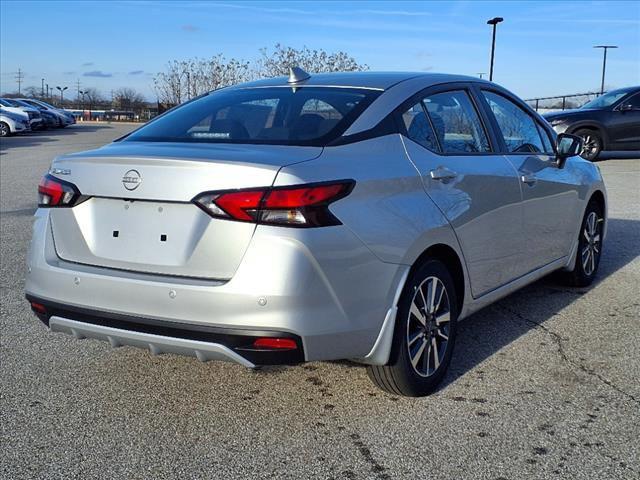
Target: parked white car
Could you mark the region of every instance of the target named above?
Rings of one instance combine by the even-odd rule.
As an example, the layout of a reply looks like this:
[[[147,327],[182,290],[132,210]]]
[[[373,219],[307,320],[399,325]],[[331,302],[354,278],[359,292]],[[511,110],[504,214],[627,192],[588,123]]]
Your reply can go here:
[[[2,109],[0,112],[0,137],[6,137],[13,134],[26,132],[30,130],[30,124],[27,113],[15,113]]]
[[[37,130],[43,128],[44,126],[43,118],[38,109],[27,105],[26,106],[12,99],[6,98],[0,98],[0,109],[19,114],[22,113],[27,114],[31,130]]]

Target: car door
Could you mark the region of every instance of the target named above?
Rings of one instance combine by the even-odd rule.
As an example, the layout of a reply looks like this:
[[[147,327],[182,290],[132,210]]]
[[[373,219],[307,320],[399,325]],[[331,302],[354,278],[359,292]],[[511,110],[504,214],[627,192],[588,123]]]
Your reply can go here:
[[[518,172],[523,201],[523,212],[525,239],[523,243],[524,253],[522,261],[525,271],[532,271],[568,255],[575,236],[576,219],[575,214],[579,202],[578,191],[579,180],[574,175],[573,170],[558,167],[549,133],[540,120],[521,102],[506,92],[482,88],[478,92],[500,136],[499,140],[506,157]]]
[[[422,176],[426,192],[447,218],[455,231],[463,253],[469,275],[472,294],[476,298],[520,276],[521,245],[523,241],[521,191],[516,171],[504,156],[494,151],[495,137],[485,124],[466,83],[449,85],[428,89],[406,103],[398,120],[404,134],[407,154]]]
[[[609,139],[610,145],[608,145],[608,150],[640,150],[640,92],[633,95],[622,100],[610,113],[611,118],[609,124]]]

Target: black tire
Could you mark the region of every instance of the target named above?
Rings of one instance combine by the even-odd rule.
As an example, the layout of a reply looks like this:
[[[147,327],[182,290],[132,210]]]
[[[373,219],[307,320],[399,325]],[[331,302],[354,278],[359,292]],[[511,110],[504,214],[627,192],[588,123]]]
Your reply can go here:
[[[8,124],[4,122],[0,122],[0,137],[7,137],[11,135],[11,131],[9,126]]]
[[[453,280],[446,266],[438,260],[427,260],[408,279],[399,301],[391,353],[388,364],[383,366],[367,366],[368,375],[375,385],[391,394],[415,397],[426,396],[434,391],[443,378],[450,363],[456,337],[457,309],[457,298]],[[423,296],[429,298],[430,291],[434,292],[432,299],[440,298],[438,305],[429,312],[422,300]],[[423,313],[420,318],[412,312],[417,310]],[[441,286],[445,290],[440,297]],[[416,368],[412,362],[412,357],[416,362]],[[432,300],[430,304],[435,305],[436,301]]]
[[[584,143],[583,150],[581,154],[582,158],[593,162],[597,161],[598,157],[603,149],[603,140],[600,134],[596,130],[588,129],[578,129],[574,134],[582,138]]]
[[[575,263],[573,269],[565,274],[565,283],[571,286],[581,287],[585,287],[590,285],[596,277],[603,248],[603,236],[604,218],[602,206],[596,200],[591,200],[587,207],[580,227],[579,236],[579,240]],[[591,232],[592,219],[595,215],[593,235]]]

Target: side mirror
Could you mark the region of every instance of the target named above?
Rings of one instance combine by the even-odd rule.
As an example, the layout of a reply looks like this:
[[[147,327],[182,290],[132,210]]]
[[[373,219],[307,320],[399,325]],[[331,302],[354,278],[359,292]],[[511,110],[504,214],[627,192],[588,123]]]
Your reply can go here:
[[[618,110],[621,112],[631,111],[636,110],[636,109],[637,108],[630,104],[623,104],[618,107]]]
[[[562,133],[557,136],[556,145],[556,152],[559,165],[562,166],[567,158],[570,157],[579,155],[583,149],[583,139],[578,136]]]

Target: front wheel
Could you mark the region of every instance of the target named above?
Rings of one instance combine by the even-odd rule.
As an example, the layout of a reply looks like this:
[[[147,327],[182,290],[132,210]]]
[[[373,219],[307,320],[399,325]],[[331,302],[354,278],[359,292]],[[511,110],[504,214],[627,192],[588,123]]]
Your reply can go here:
[[[603,148],[603,141],[600,135],[596,131],[589,129],[580,129],[575,132],[575,135],[581,137],[583,140],[583,149],[581,155],[584,159],[591,161],[596,161]]]
[[[453,279],[445,265],[437,260],[429,260],[421,265],[407,281],[399,301],[392,348],[389,363],[384,366],[368,366],[368,374],[373,383],[389,393],[414,397],[427,395],[434,391],[444,376],[450,363],[456,335],[457,302]]]
[[[0,137],[6,137],[10,135],[12,133],[8,124],[4,122],[0,122]]]

